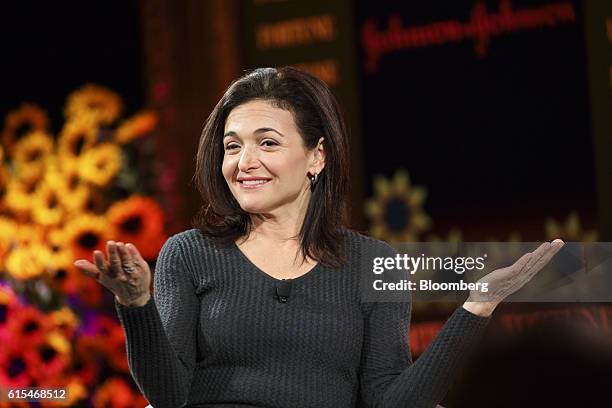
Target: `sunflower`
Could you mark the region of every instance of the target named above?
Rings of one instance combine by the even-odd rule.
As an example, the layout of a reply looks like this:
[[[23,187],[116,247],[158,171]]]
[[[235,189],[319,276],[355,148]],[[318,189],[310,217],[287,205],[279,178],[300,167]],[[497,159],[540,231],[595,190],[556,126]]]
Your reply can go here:
[[[563,225],[552,218],[546,220],[545,228],[547,239],[552,240],[557,238],[561,238],[565,241],[586,242],[596,242],[599,236],[598,232],[594,230],[584,231],[582,229],[578,213],[576,211],[572,211]]]
[[[72,119],[83,114],[93,114],[102,124],[111,124],[119,117],[123,109],[123,103],[119,95],[107,88],[91,84],[87,84],[70,94],[65,109],[65,117]]]
[[[375,197],[367,201],[365,205],[365,211],[372,222],[371,233],[373,237],[390,241],[416,241],[421,233],[429,229],[431,221],[421,208],[426,197],[426,189],[422,187],[411,187],[409,176],[405,170],[397,170],[393,180],[389,181],[382,176],[376,176],[374,181]]]
[[[106,241],[111,239],[116,235],[112,226],[105,217],[89,214],[80,214],[70,220],[65,227],[64,232],[66,235],[66,244],[71,248],[74,259],[91,259],[93,250],[100,250],[104,252]]]
[[[98,124],[93,115],[89,114],[84,114],[78,116],[74,119],[66,123],[58,138],[58,152],[60,156],[67,157],[76,158],[84,151],[92,147],[97,142],[98,128]]]
[[[73,265],[74,259],[71,246],[69,244],[67,235],[63,229],[55,228],[48,231],[47,240],[47,244],[51,251],[51,256],[49,260],[49,267],[47,270],[46,281],[49,286],[63,294],[72,295],[78,293],[83,277],[82,273]]]
[[[114,203],[108,210],[106,215],[109,222],[114,225],[118,235],[116,240],[133,243],[137,247],[142,255],[146,259],[155,259],[163,243],[167,238],[163,232],[164,226],[164,216],[163,211],[153,199],[138,195],[134,195],[125,200]]]
[[[128,143],[136,139],[140,138],[149,133],[156,127],[158,119],[157,120],[157,115],[150,111],[146,111],[137,114],[122,123],[116,130],[114,139],[117,143],[122,144]]]
[[[76,331],[80,323],[80,320],[70,308],[64,305],[61,309],[53,311],[49,313],[49,317],[55,329],[60,330],[66,338],[72,338]]]
[[[12,178],[7,182],[6,191],[4,199],[5,206],[10,210],[16,212],[15,216],[19,218],[28,217],[30,213],[32,200],[38,186],[40,180],[23,181],[16,178]]]
[[[34,221],[46,227],[59,224],[65,216],[65,210],[59,201],[60,193],[49,184],[47,183],[41,183],[34,194],[31,206],[31,213]]]
[[[12,111],[5,117],[5,125],[2,134],[2,146],[7,149],[7,154],[12,156],[14,152],[15,144],[22,136],[33,131],[39,131],[46,132],[48,125],[48,120],[45,111],[35,105],[26,103],[21,105],[18,109]]]
[[[45,177],[45,182],[52,186],[58,193],[58,198],[62,205],[68,212],[84,210],[91,193],[89,185],[80,178],[79,173],[78,160],[65,156],[60,155],[53,163],[48,165]]]
[[[51,136],[42,131],[35,131],[26,136],[15,145],[13,161],[17,177],[22,180],[29,181],[39,179],[44,173],[46,165],[46,160],[49,155],[53,153],[54,146],[54,142]]]
[[[84,152],[79,159],[79,174],[82,179],[98,187],[106,187],[114,179],[121,167],[122,161],[121,149],[117,145],[109,143],[105,143],[92,148]]]
[[[40,276],[47,270],[50,251],[47,246],[39,243],[32,243],[32,244],[15,248],[8,254],[5,265],[6,271],[13,277],[18,280],[28,280]]]
[[[97,389],[93,398],[93,404],[94,408],[103,408],[107,407],[122,408],[129,408],[137,406],[141,406],[147,402],[144,399],[140,394],[133,391],[126,381],[119,377],[113,377],[108,379],[99,387]]]

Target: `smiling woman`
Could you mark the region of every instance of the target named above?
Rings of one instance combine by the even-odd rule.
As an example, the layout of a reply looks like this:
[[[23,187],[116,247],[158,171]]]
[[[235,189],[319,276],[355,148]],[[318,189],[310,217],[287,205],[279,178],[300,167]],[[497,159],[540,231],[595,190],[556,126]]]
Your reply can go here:
[[[311,196],[309,174],[312,178],[323,170],[324,164],[323,137],[316,148],[311,150],[306,149],[293,120],[293,116],[290,112],[275,107],[265,101],[251,101],[237,107],[231,112],[226,121],[225,129],[240,129],[239,133],[233,130],[227,131],[224,139],[225,153],[223,160],[222,171],[230,190],[244,211],[254,214],[270,213],[301,214],[307,206]],[[251,131],[261,125],[271,126]],[[242,133],[245,137],[236,136]],[[273,128],[281,129],[282,133]]]
[[[225,243],[253,237],[264,219],[293,219],[288,238],[293,241],[284,241],[292,251],[298,248],[305,263],[316,261],[335,267],[341,264],[339,227],[347,224],[346,200],[349,159],[347,130],[337,101],[327,86],[318,79],[293,68],[287,67],[279,69],[267,68],[257,69],[232,83],[207,120],[200,139],[194,180],[204,203],[194,222],[195,227]]]
[[[433,407],[443,398],[452,380],[484,330],[493,309],[504,297],[521,286],[554,255],[560,245],[545,244],[513,265],[490,274],[496,285],[503,289],[495,299],[483,302],[472,301],[457,309],[428,348],[413,365],[409,344],[410,296],[403,302],[366,302],[361,293],[361,279],[374,257],[395,258],[398,254],[390,245],[348,229],[345,216],[348,173],[347,131],[336,100],[323,81],[293,68],[259,68],[234,81],[211,113],[203,129],[198,150],[195,180],[205,202],[193,228],[168,238],[156,261],[153,298],[148,289],[152,274],[136,248],[130,244],[108,242],[109,261],[96,252],[96,266],[81,260],[78,265],[116,294],[116,309],[126,334],[129,368],[137,384],[154,407],[274,407],[278,408]]]

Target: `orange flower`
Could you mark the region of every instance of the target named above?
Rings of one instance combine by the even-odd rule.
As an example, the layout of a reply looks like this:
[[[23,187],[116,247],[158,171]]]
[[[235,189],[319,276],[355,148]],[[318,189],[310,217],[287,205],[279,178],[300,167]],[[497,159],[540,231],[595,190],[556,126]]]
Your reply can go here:
[[[142,112],[123,122],[116,130],[114,139],[117,143],[122,144],[128,143],[149,133],[157,126],[157,116],[152,112]]]
[[[37,364],[37,360],[36,353],[29,348],[14,344],[10,345],[4,344],[0,351],[0,386],[5,387],[25,387],[30,386],[32,379],[31,374]]]
[[[68,366],[71,360],[71,346],[67,339],[58,331],[50,331],[45,337],[43,342],[32,348],[36,355],[36,361],[31,372],[32,377],[36,380],[43,380],[56,377],[62,373]]]
[[[138,195],[134,195],[128,199],[114,203],[107,212],[107,217],[109,221],[115,228],[118,235],[116,240],[120,241],[133,243],[138,249],[144,258],[148,260],[155,260],[161,247],[167,238],[163,232],[164,226],[164,215],[162,210],[156,202],[150,198]]]
[[[106,241],[112,239],[114,236],[113,226],[103,217],[89,214],[81,214],[71,219],[65,227],[66,243],[71,247],[74,259],[91,259],[94,250],[100,250],[105,252],[105,245]]]
[[[40,344],[44,342],[45,337],[52,328],[52,323],[50,319],[36,308],[27,304],[19,310],[19,313],[15,314],[7,324],[6,328],[10,336],[9,343],[22,348],[29,348]]]

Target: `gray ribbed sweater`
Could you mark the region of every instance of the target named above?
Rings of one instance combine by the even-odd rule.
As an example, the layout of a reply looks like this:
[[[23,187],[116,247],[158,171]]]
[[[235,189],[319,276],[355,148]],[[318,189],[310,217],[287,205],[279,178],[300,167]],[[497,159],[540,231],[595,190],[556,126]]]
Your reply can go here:
[[[434,407],[444,396],[468,351],[479,338],[489,319],[477,316],[460,307],[453,314],[427,350],[413,364],[409,348],[410,302],[360,303],[360,254],[373,251],[393,257],[396,251],[385,243],[345,229],[344,249],[350,262],[337,270],[319,264],[307,273],[293,280],[289,300],[282,304],[275,296],[278,281],[256,267],[235,244],[221,245],[195,228],[169,237],[160,252],[154,273],[154,298],[142,307],[126,307],[116,302],[118,315],[125,332],[130,371],[144,395],[154,408],[193,407],[228,407],[339,408],[360,406],[369,407]]]

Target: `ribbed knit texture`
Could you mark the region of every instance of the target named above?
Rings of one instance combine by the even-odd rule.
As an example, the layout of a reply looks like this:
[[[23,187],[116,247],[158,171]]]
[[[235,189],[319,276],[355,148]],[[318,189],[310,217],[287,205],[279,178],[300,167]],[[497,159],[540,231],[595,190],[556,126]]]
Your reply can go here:
[[[281,303],[274,297],[278,281],[257,268],[234,244],[222,246],[195,228],[172,236],[167,240],[159,254],[154,275],[154,298],[142,307],[126,307],[116,302],[118,315],[126,334],[128,360],[131,373],[144,395],[154,408],[195,407],[337,408],[350,407],[434,407],[445,395],[457,371],[465,361],[468,352],[480,337],[489,319],[458,308],[426,351],[413,365],[409,348],[410,302],[361,303],[360,299],[360,255],[374,251],[383,256],[394,256],[396,250],[382,242],[345,229],[344,247],[349,263],[342,268],[330,269],[319,264],[307,273],[292,281],[291,293],[287,303]]]

